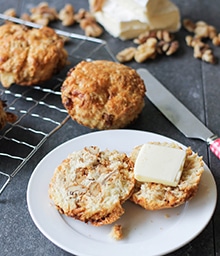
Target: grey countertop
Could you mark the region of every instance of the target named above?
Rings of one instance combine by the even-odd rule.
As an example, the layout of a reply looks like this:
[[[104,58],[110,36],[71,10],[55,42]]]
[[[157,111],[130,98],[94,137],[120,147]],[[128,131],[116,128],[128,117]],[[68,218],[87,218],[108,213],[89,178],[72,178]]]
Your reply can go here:
[[[44,156],[57,146],[68,140],[87,133],[94,132],[91,129],[84,127],[69,119],[61,128],[48,138],[43,144],[12,180],[0,196],[0,255],[4,256],[25,255],[71,255],[55,245],[42,234],[35,225],[29,213],[27,205],[26,196],[27,187],[29,179],[35,167]],[[201,61],[193,57],[192,49],[186,46],[185,41],[186,32],[182,27],[176,36],[180,43],[180,49],[176,54],[169,57],[162,56],[154,60],[150,60],[140,64],[132,62],[126,64],[134,68],[145,67],[154,75],[206,125],[216,134],[220,134],[220,117],[219,113],[220,107],[220,64],[213,65]],[[146,99],[146,104],[139,118],[126,128],[157,133],[171,138],[178,141],[183,144],[192,147],[192,149],[202,155],[205,162],[211,170],[217,185],[217,190],[219,194],[220,172],[220,160],[215,157],[210,151],[205,143],[199,140],[192,139],[188,139],[171,124],[156,108],[151,102]],[[197,237],[181,248],[169,254],[174,256],[181,255],[201,255],[208,256],[220,254],[220,210],[219,201],[213,216],[208,224]],[[191,0],[185,1],[175,0],[175,2],[180,9],[182,19],[189,18],[195,21],[202,20],[216,27],[220,33],[220,21],[219,17],[220,3],[218,0]],[[4,12],[7,9],[13,7],[17,10],[18,15],[27,11],[32,7],[40,2],[36,0],[28,1],[20,1],[8,0],[1,3],[0,8],[0,12]],[[111,36],[105,32],[101,38],[107,41],[110,48],[114,56],[122,49],[133,44],[131,40],[124,42]],[[58,10],[69,2],[73,4],[76,10],[82,7],[88,9],[88,2],[84,0],[78,1],[71,0],[65,1],[47,1]],[[75,25],[69,28],[65,28],[58,24],[52,24],[56,28],[82,34],[82,31]],[[220,47],[213,47],[216,57],[220,60]],[[9,161],[6,165],[8,170],[11,168],[12,162]],[[0,170],[2,170],[2,164],[0,161]],[[2,146],[0,140],[0,152]],[[43,114],[47,115],[47,111]]]

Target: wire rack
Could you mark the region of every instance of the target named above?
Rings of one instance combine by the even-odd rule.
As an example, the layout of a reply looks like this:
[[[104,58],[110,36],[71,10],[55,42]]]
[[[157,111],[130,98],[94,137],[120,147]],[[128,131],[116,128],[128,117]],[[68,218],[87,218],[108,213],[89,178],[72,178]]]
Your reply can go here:
[[[68,37],[68,41],[65,47],[68,52],[69,65],[65,68],[57,75],[53,77],[48,81],[40,85],[30,86],[21,86],[14,84],[8,89],[4,89],[0,84],[0,90],[3,92],[1,98],[6,101],[7,105],[6,111],[13,113],[18,117],[15,123],[12,124],[8,123],[0,132],[0,195],[13,178],[39,149],[48,138],[65,124],[69,118],[67,112],[62,105],[61,98],[60,87],[64,79],[69,68],[75,65],[84,59],[99,59],[116,60],[107,45],[106,41],[60,30],[55,29],[56,33],[62,36]],[[34,23],[0,14],[0,24],[3,24],[6,20],[33,28],[40,28],[41,26]]]

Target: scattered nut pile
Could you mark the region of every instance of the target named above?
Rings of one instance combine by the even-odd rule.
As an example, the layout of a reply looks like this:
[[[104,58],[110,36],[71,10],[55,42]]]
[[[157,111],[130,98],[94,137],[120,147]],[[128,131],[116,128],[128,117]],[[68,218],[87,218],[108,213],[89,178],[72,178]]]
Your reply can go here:
[[[140,34],[138,38],[134,39],[134,43],[139,45],[137,46],[139,47],[130,47],[126,48],[118,53],[116,57],[119,62],[127,62],[132,60],[133,58],[136,62],[141,63],[149,59],[154,59],[156,58],[158,54],[164,54],[168,56],[172,55],[173,54],[178,50],[179,46],[179,42],[174,38],[174,34],[171,33],[165,30],[159,30],[157,31],[147,31],[141,34]]]
[[[185,29],[189,32],[195,34],[193,35],[187,35],[185,39],[186,40],[186,44],[194,49],[194,57],[202,60],[209,63],[214,64],[216,63],[216,57],[215,57],[212,49],[209,44],[204,42],[203,40],[207,40],[207,39],[211,40],[213,45],[216,46],[220,46],[220,33],[217,32],[216,28],[210,25],[203,21],[199,21],[195,23],[189,19],[184,19],[183,21],[183,25]]]
[[[49,6],[47,2],[41,2],[39,5],[30,9],[30,14],[25,13],[21,15],[21,19],[37,23],[38,24],[46,26],[52,21],[60,20],[63,26],[70,26],[77,22],[83,30],[86,36],[95,37],[99,37],[103,32],[103,28],[97,23],[95,18],[92,13],[84,9],[80,9],[77,13],[71,4],[66,4],[58,13],[55,8]],[[140,64],[148,59],[154,59],[159,55],[163,54],[167,56],[174,54],[179,48],[179,42],[175,39],[173,34],[165,30],[160,30],[156,31],[147,31],[139,35],[139,38],[134,39],[134,43],[138,45],[137,47],[129,47],[119,52],[116,56],[117,60],[122,63],[131,61],[133,59]],[[215,64],[216,62],[216,58],[210,45],[206,41],[210,40],[214,46],[220,46],[220,35],[214,26],[210,25],[203,21],[194,22],[189,19],[183,19],[183,27],[193,35],[187,35],[185,39],[188,46],[192,47],[194,51],[193,56],[208,63]],[[4,14],[9,16],[16,17],[16,11],[12,8],[5,11]]]
[[[86,36],[94,37],[98,37],[103,33],[103,29],[102,28],[96,21],[95,17],[88,11],[84,9],[80,9],[76,14],[74,8],[71,4],[66,4],[63,9],[61,9],[58,13],[55,8],[50,7],[47,2],[40,2],[39,5],[30,9],[30,15],[26,13],[23,13],[20,18],[24,20],[36,23],[41,25],[46,26],[52,21],[60,20],[61,21],[63,26],[70,26],[77,22],[84,31]],[[16,11],[12,8],[5,11],[4,14],[9,16],[16,17]]]

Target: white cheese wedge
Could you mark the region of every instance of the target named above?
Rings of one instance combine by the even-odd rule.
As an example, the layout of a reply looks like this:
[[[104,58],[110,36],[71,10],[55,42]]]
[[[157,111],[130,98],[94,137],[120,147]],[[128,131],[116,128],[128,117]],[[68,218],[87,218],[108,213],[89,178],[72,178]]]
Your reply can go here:
[[[166,29],[169,31],[177,31],[180,27],[180,13],[178,7],[168,0],[105,0],[101,10],[94,13],[97,20],[109,33],[115,37],[119,37],[123,40],[130,39],[137,37],[142,32],[154,29]],[[91,8],[92,10],[93,2],[94,0],[89,0]]]
[[[170,186],[177,186],[179,182],[182,172],[186,156],[186,151],[180,149],[168,147],[160,145],[152,144],[147,143],[142,146],[137,157],[135,164],[134,171],[134,175],[137,180],[143,182],[152,182],[159,183]]]

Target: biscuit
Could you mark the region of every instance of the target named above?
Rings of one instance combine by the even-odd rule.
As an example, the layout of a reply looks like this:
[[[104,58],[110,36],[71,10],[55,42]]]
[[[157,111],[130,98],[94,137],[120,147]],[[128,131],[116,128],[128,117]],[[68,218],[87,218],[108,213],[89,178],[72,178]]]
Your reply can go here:
[[[64,47],[63,39],[56,34],[54,30],[48,27],[44,27],[40,29],[29,29],[26,27],[21,25],[10,23],[0,26],[0,81],[4,87],[10,87],[10,85],[14,83],[27,86],[40,83],[49,79],[67,64],[67,53]]]
[[[49,186],[49,195],[60,213],[74,218],[86,223],[90,223],[95,226],[99,226],[112,223],[118,219],[124,212],[122,205],[124,201],[128,199],[133,191],[135,180],[134,181],[133,163],[125,153],[120,153],[116,150],[112,151],[107,150],[101,151],[97,146],[91,146],[72,153],[57,167],[54,173]]]
[[[125,127],[127,125],[137,118],[144,106],[145,85],[141,78],[135,70],[122,64],[110,61],[100,60],[88,62],[83,61],[70,70],[67,77],[64,82],[61,89],[61,94],[63,105],[67,110],[72,119],[85,126],[95,129],[112,129]]]
[[[171,208],[176,207],[184,203],[192,198],[196,193],[198,189],[202,173],[204,172],[202,157],[200,157],[189,148],[187,148],[186,153],[186,158],[183,169],[181,177],[179,183],[176,187],[167,186],[162,184],[150,182],[142,182],[136,181],[134,192],[131,197],[130,200],[148,210],[157,210],[167,208]],[[137,156],[141,146],[137,146],[139,147],[134,148],[131,154],[131,160],[135,163]],[[157,143],[168,147],[181,148],[175,143]]]

